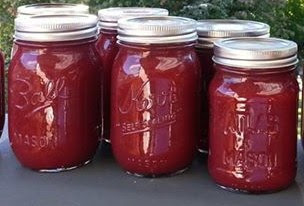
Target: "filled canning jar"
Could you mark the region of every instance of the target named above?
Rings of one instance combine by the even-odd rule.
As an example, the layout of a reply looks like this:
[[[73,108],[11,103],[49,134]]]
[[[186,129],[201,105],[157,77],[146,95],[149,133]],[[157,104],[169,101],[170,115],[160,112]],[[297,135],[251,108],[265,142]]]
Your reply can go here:
[[[200,120],[200,134],[198,144],[198,151],[202,153],[208,153],[208,139],[209,117],[208,95],[208,90],[210,82],[215,72],[212,59],[213,53],[214,42],[221,39],[236,37],[257,37],[255,38],[269,37],[270,27],[266,24],[258,22],[253,21],[241,20],[216,20],[202,20],[198,21],[197,27],[198,37],[199,35],[198,41],[196,45],[196,51],[201,65],[201,69],[203,73],[202,86],[202,96]]]
[[[160,8],[152,8],[130,7],[114,7],[112,8],[102,9],[98,11],[99,21],[99,26],[100,32],[99,37],[97,42],[97,46],[103,66],[104,70],[104,78],[105,83],[104,98],[104,118],[103,138],[106,142],[110,142],[110,113],[111,109],[110,105],[111,87],[111,73],[114,60],[118,52],[117,35],[118,20],[121,18],[143,16],[168,16],[168,10]]]
[[[295,73],[295,68],[297,64],[297,44],[291,41],[272,38],[237,38],[219,41],[215,43],[214,59],[216,71],[209,88],[210,104],[210,141],[208,170],[210,174],[216,183],[224,188],[239,191],[255,193],[271,192],[282,189],[290,185],[294,180],[296,173],[297,118],[298,98],[299,89]]]
[[[118,38],[119,50],[112,72],[111,97],[112,106],[111,113],[111,140],[113,153],[120,166],[129,173],[141,176],[156,176],[180,173],[190,165],[194,157],[195,152],[197,129],[197,118],[199,81],[199,66],[194,47],[197,36],[194,20],[178,17],[139,17],[119,20]]]
[[[100,134],[100,127],[101,71],[99,56],[95,46],[97,38],[97,16],[81,14],[76,15],[38,15],[25,18],[20,17],[15,20],[15,43],[18,47],[9,67],[8,84],[9,91],[8,98],[9,136],[11,145],[14,152],[21,164],[34,170],[55,172],[72,169],[85,164],[92,160],[98,145]]]

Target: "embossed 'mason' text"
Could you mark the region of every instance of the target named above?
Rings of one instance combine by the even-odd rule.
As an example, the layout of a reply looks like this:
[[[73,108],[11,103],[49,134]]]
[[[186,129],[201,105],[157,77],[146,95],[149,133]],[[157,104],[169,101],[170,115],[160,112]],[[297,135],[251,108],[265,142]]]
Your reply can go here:
[[[235,165],[242,165],[248,169],[255,168],[263,168],[261,169],[269,168],[273,168],[277,166],[277,155],[275,154],[269,154],[265,152],[261,152],[247,151],[248,152],[238,151],[233,150],[231,151],[224,151],[223,156],[223,160],[224,165],[230,166]]]
[[[42,136],[30,135],[26,134],[22,134],[14,132],[14,134],[13,132],[14,138],[17,144],[21,144],[27,146],[27,147],[36,148],[43,149],[41,148],[56,149],[58,144],[57,139],[56,137],[52,136],[53,137]]]
[[[238,97],[237,102],[235,106],[235,110],[230,111],[226,116],[226,123],[224,129],[224,134],[227,138],[232,139],[233,146],[228,147],[224,149],[222,158],[223,164],[229,167],[234,166],[240,166],[249,171],[255,168],[273,168],[278,166],[277,158],[277,154],[271,149],[276,143],[280,133],[279,118],[276,114],[274,104],[272,100],[260,100],[260,102],[254,101],[255,102],[249,101],[245,98]]]

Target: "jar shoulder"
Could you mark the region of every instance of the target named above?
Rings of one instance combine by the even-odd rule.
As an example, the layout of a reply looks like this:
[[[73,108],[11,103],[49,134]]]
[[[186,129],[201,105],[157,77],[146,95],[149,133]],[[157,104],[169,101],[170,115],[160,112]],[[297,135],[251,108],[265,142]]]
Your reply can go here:
[[[118,46],[116,42],[117,41],[116,37],[108,38],[106,36],[100,35],[99,38],[96,43],[96,47],[102,61],[105,67],[109,67],[112,66],[114,60],[118,52]]]
[[[91,45],[85,45],[62,47],[43,47],[23,46],[17,45],[13,48],[15,49],[11,62],[9,69],[12,70],[21,69],[30,70],[34,71],[38,69],[45,70],[63,71],[64,70],[73,68],[76,69],[98,67],[99,63],[99,60],[97,51],[93,44]]]
[[[239,75],[229,74],[221,72],[216,72],[209,89],[209,93],[212,95],[227,96],[234,97],[238,96],[257,97],[265,97],[270,96],[294,94],[295,97],[299,91],[299,87],[296,75],[292,72],[287,72],[278,74],[256,75]]]
[[[117,38],[117,36],[115,35],[110,35],[100,34],[96,43],[97,46],[101,49],[101,48],[105,49],[110,48],[114,46],[116,46]]]
[[[169,72],[180,73],[186,70],[190,72],[191,70],[196,73],[199,69],[199,65],[197,57],[194,49],[189,49],[186,51],[175,51],[172,49],[167,50],[163,49],[159,50],[155,49],[155,50],[148,51],[137,49],[130,49],[120,48],[120,49],[117,55],[113,66],[113,70],[123,75],[127,75],[139,73],[140,71],[144,70],[148,73],[162,73]]]

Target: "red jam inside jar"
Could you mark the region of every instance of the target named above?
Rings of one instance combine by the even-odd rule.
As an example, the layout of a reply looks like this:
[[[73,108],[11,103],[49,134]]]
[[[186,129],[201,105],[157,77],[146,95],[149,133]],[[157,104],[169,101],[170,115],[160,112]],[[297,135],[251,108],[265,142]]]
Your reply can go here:
[[[142,16],[168,16],[168,10],[159,8],[150,8],[128,7],[116,7],[112,8],[103,9],[99,10],[98,15],[100,20],[99,24],[100,30],[100,34],[97,42],[97,46],[103,66],[104,70],[104,94],[103,103],[104,101],[103,110],[104,115],[103,120],[104,124],[103,133],[103,138],[106,142],[110,143],[110,129],[111,119],[110,121],[111,105],[110,99],[111,93],[111,75],[113,63],[116,56],[118,52],[117,35],[117,23],[120,18]]]
[[[98,54],[95,46],[97,31],[97,17],[90,15],[60,15],[58,16],[39,16],[24,18],[18,18],[16,22],[15,41],[17,48],[10,65],[8,80],[9,93],[8,98],[9,135],[12,148],[20,163],[26,167],[43,172],[57,172],[72,169],[85,164],[92,160],[99,143],[100,131],[100,90],[100,64]],[[71,27],[61,27],[69,23]]]
[[[104,71],[104,85],[103,112],[104,115],[103,120],[103,125],[104,125],[102,137],[106,142],[110,142],[109,134],[110,130],[110,117],[111,109],[110,105],[111,105],[110,101],[111,91],[111,76],[112,66],[115,58],[118,52],[118,46],[116,42],[117,40],[117,31],[106,30],[102,30],[101,29],[99,38],[97,42],[97,48],[99,52],[100,58],[103,65]]]
[[[270,27],[263,23],[251,21],[243,20],[199,20],[197,26],[197,30],[199,37],[196,47],[196,50],[201,66],[202,75],[203,77],[201,81],[202,85],[202,96],[200,118],[200,134],[197,148],[199,152],[204,153],[208,153],[208,144],[209,113],[208,96],[208,90],[210,82],[214,75],[215,71],[212,60],[213,54],[213,50],[214,42],[220,39],[235,37],[268,37],[269,35]]]
[[[213,55],[213,48],[196,48],[196,53],[200,63],[201,69],[201,77],[204,77],[200,80],[202,88],[201,92],[201,96],[202,96],[200,103],[201,107],[200,109],[199,128],[198,143],[197,148],[200,153],[208,153],[208,146],[209,144],[208,139],[209,117],[208,93],[208,90],[210,82],[214,75],[215,71],[213,67],[213,63],[212,59]]]
[[[208,169],[211,176],[217,184],[224,188],[231,190],[254,193],[272,192],[283,189],[291,184],[294,180],[296,173],[297,122],[298,95],[299,89],[294,71],[297,63],[297,46],[294,42],[278,39],[260,39],[247,38],[243,39],[233,39],[216,42],[214,58],[216,73],[209,87],[210,103],[210,141]]]
[[[178,173],[184,171],[191,163],[195,155],[197,114],[199,68],[194,48],[194,43],[197,37],[195,30],[195,21],[186,18],[168,17],[144,17],[140,18],[128,19],[119,22],[121,32],[118,37],[120,49],[113,67],[112,78],[112,87],[111,140],[113,153],[120,166],[129,173],[144,176],[157,176]],[[154,33],[150,36],[137,36],[133,36],[129,34],[137,34],[139,30],[148,31],[145,33]],[[134,31],[128,31],[128,25],[134,25]],[[182,25],[178,29],[174,26],[178,24]],[[167,29],[160,32],[162,26]],[[183,31],[191,31],[184,35]],[[179,36],[172,35],[179,32]]]

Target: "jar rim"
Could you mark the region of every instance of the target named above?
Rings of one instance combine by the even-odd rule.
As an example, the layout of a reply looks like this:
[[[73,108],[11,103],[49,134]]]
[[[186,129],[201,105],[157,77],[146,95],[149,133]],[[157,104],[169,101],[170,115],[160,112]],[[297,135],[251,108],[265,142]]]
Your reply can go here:
[[[262,36],[270,33],[270,27],[269,25],[262,22],[252,21],[248,20],[230,19],[209,19],[205,20],[198,20],[197,23],[197,30],[199,37],[210,38],[224,38],[241,37]]]
[[[96,36],[98,35],[97,30],[97,18],[95,15],[85,14],[66,14],[50,15],[44,14],[46,15],[34,15],[26,18],[20,17],[15,18],[15,31],[14,38],[20,40],[49,42],[60,41],[67,41],[84,39]]]
[[[97,41],[98,39],[98,37],[96,35],[95,37],[91,37],[83,39],[70,40],[64,41],[34,41],[28,40],[14,39],[14,43],[15,43],[19,45],[32,46],[36,46],[34,47],[41,45],[41,47],[46,47],[46,45],[50,45],[50,47],[53,47],[54,45],[59,46],[73,45],[86,44],[91,42],[93,43]]]
[[[253,69],[264,70],[270,69],[283,68],[292,66],[296,66],[299,62],[297,55],[296,55],[289,58],[278,60],[263,61],[261,62],[255,61],[257,62],[252,61],[240,60],[237,62],[233,60],[229,59],[218,58],[215,56],[212,57],[213,62],[217,64],[230,67],[239,68],[243,70]]]
[[[143,48],[147,48],[148,50],[152,47],[163,49],[164,48],[173,47],[177,47],[184,46],[182,47],[189,46],[194,47],[195,43],[195,41],[189,42],[180,42],[169,44],[165,43],[161,44],[157,44],[137,43],[123,42],[125,41],[118,40],[117,43],[118,45],[122,45],[124,46],[137,48],[139,47]]]
[[[295,65],[298,63],[297,54],[297,43],[287,40],[275,38],[245,38],[233,38],[220,40],[215,42],[214,53],[213,61],[218,64],[235,67],[242,68],[252,68],[259,69],[280,68],[288,66]]]
[[[196,30],[196,21],[192,19],[182,17],[170,16],[150,16],[148,17],[124,18],[119,20],[118,23],[119,27],[118,32],[118,39],[122,41],[132,43],[155,44],[174,43],[189,42],[196,41],[198,37]]]
[[[84,4],[80,4],[60,3],[37,3],[35,4],[30,4],[21,6],[17,8],[17,16],[26,16],[46,14],[58,14],[67,13],[74,14],[78,13],[89,14],[89,6],[88,6]]]
[[[196,46],[198,48],[214,48],[214,46],[215,42],[221,40],[231,38],[233,37],[214,38],[210,38],[200,37],[198,34],[198,38]],[[252,38],[268,38],[270,37],[270,33],[260,36],[249,36]]]
[[[197,32],[199,37],[198,40],[197,47],[206,48],[212,48],[217,40],[228,38],[245,37],[249,37],[264,38],[270,36],[270,26],[262,22],[252,21],[248,20],[230,19],[209,19],[205,20],[198,20],[197,25]]]
[[[170,12],[166,9],[162,8],[142,7],[109,7],[111,8],[102,9],[98,11],[98,15],[99,21],[98,26],[99,24],[99,28],[111,30],[117,30],[118,28],[118,20],[122,18],[126,18],[144,16],[168,16]]]

